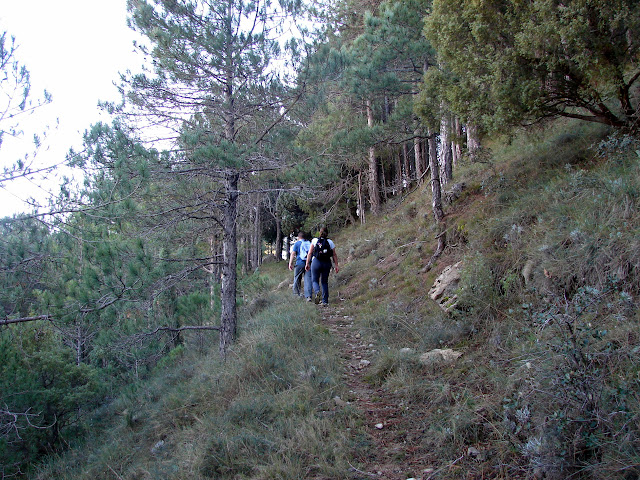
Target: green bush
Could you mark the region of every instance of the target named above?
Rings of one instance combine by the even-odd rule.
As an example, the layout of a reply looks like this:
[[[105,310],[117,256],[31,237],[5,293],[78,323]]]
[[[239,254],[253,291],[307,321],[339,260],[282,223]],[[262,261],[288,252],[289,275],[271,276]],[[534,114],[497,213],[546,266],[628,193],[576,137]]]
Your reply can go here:
[[[64,346],[60,333],[47,322],[32,323],[27,329],[21,326],[2,329],[0,333],[0,405],[4,413],[0,414],[0,461],[2,475],[9,477],[26,468],[43,453],[52,453],[62,448],[87,428],[87,414],[102,400],[104,391],[103,384],[97,370],[86,364],[77,364],[72,351]]]

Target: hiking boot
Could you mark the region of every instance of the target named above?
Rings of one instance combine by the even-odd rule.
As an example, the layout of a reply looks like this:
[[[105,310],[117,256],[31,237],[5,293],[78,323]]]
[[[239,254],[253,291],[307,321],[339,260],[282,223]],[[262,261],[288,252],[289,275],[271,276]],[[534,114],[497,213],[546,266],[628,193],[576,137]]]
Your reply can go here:
[[[315,296],[314,301],[315,304],[319,304],[321,300],[321,293],[319,292],[317,292]]]

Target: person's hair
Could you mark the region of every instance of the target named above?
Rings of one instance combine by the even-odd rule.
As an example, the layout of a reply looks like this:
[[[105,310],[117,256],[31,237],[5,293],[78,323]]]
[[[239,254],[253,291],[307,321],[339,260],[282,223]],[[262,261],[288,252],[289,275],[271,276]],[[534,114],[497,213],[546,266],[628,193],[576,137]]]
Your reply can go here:
[[[329,233],[327,227],[322,227],[320,230],[319,234],[319,238],[327,238]]]
[[[298,235],[296,236],[299,238],[306,239],[307,234],[303,231],[299,231]]]
[[[305,232],[304,235],[304,240],[310,241],[312,240],[312,236],[310,232]]]

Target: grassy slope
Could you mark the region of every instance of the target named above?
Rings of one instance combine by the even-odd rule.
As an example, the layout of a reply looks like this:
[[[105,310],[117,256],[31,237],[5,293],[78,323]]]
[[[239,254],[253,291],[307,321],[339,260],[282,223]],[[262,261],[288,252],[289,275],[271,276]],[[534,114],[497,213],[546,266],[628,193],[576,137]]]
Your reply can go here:
[[[291,302],[289,296],[252,292],[256,299],[243,310],[254,318],[246,317],[242,325],[241,340],[223,365],[214,346],[208,355],[180,357],[160,368],[152,379],[135,386],[95,416],[95,430],[89,438],[61,457],[50,461],[34,478],[49,479],[161,479],[240,478],[283,479],[316,478],[344,478],[348,467],[347,459],[352,441],[347,432],[358,423],[357,415],[351,410],[336,410],[332,397],[341,394],[339,359],[328,331],[320,325],[318,313],[313,306],[302,302]],[[280,277],[285,274],[280,266],[270,266]]]
[[[603,156],[595,152],[605,132],[588,125],[559,122],[550,127],[491,145],[491,165],[462,165],[455,180],[467,182],[464,196],[446,209],[450,247],[432,273],[419,273],[435,246],[428,191],[418,191],[373,224],[347,231],[338,242],[349,257],[338,277],[340,294],[350,300],[368,340],[384,348],[369,378],[399,396],[408,409],[403,423],[415,433],[408,436],[412,449],[423,452],[425,465],[442,468],[435,478],[635,478],[640,474],[640,373],[636,356],[640,350],[639,312],[640,274],[640,153],[623,139],[609,140]],[[427,291],[438,273],[448,265],[463,260],[459,310],[446,316],[427,299]],[[419,353],[446,346],[464,352],[457,364],[436,369],[419,364]],[[526,286],[522,272],[528,263],[532,270]],[[407,347],[414,349],[413,356],[399,351]],[[469,446],[481,453],[467,456]]]
[[[335,237],[343,269],[331,279],[333,296],[356,318],[356,326],[380,353],[367,378],[404,402],[408,442],[442,478],[636,478],[640,463],[639,372],[637,357],[640,347],[638,300],[640,293],[640,160],[634,149],[617,140],[603,159],[590,148],[604,137],[601,130],[573,123],[557,123],[550,128],[491,145],[492,164],[461,165],[455,181],[466,181],[467,190],[447,211],[449,247],[433,272],[420,273],[434,246],[429,192],[422,186],[402,201],[390,201],[383,215],[364,226],[351,227]],[[368,447],[360,415],[350,407],[338,409],[332,397],[349,398],[340,380],[341,364],[334,342],[311,304],[291,304],[284,293],[263,295],[250,306],[239,345],[227,365],[220,365],[216,355],[180,358],[152,381],[135,388],[101,412],[108,432],[97,431],[87,444],[50,463],[37,478],[222,478],[359,478],[351,467],[354,450]],[[440,270],[461,259],[464,263],[459,310],[445,316],[426,294]],[[417,355],[436,347],[452,347],[465,353],[455,364],[437,369],[420,365]],[[262,268],[276,285],[286,274],[282,264]],[[528,262],[532,270],[527,286],[520,272]],[[466,454],[471,446],[481,452],[474,458]],[[416,354],[400,353],[407,346]]]

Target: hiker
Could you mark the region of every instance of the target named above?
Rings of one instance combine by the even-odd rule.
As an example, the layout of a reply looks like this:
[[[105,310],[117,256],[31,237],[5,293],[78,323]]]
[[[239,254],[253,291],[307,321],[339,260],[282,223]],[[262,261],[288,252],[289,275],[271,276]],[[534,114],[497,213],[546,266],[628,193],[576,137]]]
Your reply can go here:
[[[316,304],[320,303],[321,298],[323,305],[328,305],[329,296],[328,281],[329,273],[331,269],[333,259],[336,273],[339,272],[338,260],[334,242],[328,238],[328,228],[322,227],[319,233],[319,237],[312,240],[310,250],[307,256],[305,270],[311,272],[313,289],[315,296],[314,300]],[[322,286],[322,297],[320,291],[320,283]]]
[[[308,301],[311,301],[312,293],[312,289],[311,272],[307,272],[305,268],[308,253],[311,246],[310,235],[302,231],[300,231],[298,235],[298,239],[291,249],[291,254],[289,264],[289,270],[294,271],[294,276],[293,291],[294,295],[302,296],[301,289],[301,283],[304,276],[304,295]],[[295,258],[295,270],[294,270],[293,263]]]

